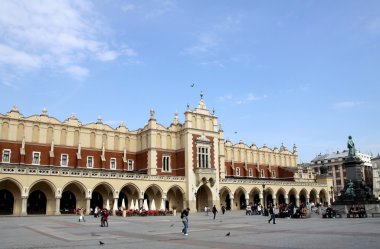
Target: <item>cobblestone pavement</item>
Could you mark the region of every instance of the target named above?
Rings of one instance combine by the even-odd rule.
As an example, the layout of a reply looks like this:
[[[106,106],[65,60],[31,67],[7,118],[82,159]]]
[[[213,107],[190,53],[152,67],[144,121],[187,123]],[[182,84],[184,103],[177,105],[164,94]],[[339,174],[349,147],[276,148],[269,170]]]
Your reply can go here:
[[[378,248],[380,243],[380,218],[350,219],[346,218],[336,219],[323,219],[317,216],[305,219],[276,219],[276,224],[267,224],[268,217],[258,216],[245,216],[245,212],[228,212],[224,215],[218,214],[215,221],[211,216],[206,216],[202,213],[190,213],[189,220],[189,235],[185,236],[181,233],[182,225],[180,216],[132,217],[125,218],[113,216],[109,218],[109,227],[100,227],[100,220],[91,216],[86,216],[86,222],[78,222],[78,216],[39,216],[17,217],[0,216],[0,248],[53,248],[57,249],[64,248],[121,248],[140,249],[145,248],[180,249],[207,249],[211,248],[230,249],[241,249],[312,248],[348,248],[352,249],[359,248]],[[100,246],[99,241],[105,242]],[[224,236],[229,232],[231,236]]]

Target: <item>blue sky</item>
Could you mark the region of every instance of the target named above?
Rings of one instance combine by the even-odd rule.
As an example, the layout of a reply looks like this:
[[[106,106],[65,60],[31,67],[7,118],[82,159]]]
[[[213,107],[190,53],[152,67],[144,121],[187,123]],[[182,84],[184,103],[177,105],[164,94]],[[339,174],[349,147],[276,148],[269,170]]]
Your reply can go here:
[[[14,1],[2,0],[0,6],[0,113],[7,113],[15,104],[25,116],[39,114],[45,106],[49,114],[63,121],[73,113],[85,124],[96,121],[98,116],[115,128],[122,120],[130,130],[142,128],[149,118],[149,109],[155,108],[157,121],[168,127],[177,111],[181,122],[187,103],[193,109],[198,103],[201,89],[209,110],[215,109],[227,137],[235,144],[241,139],[249,145],[254,142],[260,147],[265,144],[272,148],[282,143],[290,149],[294,143],[298,146],[300,161],[309,162],[316,154],[345,149],[348,135],[352,135],[357,147],[361,152],[377,154],[380,150],[380,69],[380,1],[114,1],[108,0],[86,1]]]

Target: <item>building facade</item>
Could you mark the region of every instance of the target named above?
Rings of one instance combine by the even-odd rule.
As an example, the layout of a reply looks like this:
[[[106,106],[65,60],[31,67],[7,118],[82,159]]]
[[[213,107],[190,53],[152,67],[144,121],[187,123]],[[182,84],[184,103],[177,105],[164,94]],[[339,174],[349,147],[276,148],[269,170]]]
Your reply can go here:
[[[334,153],[324,154],[320,154],[314,158],[308,166],[313,169],[315,173],[320,174],[322,167],[327,167],[327,173],[331,175],[333,179],[333,185],[334,197],[340,195],[340,191],[344,189],[346,180],[346,170],[343,164],[348,157],[348,152],[349,151],[345,150],[341,152],[338,151]],[[362,179],[364,179],[368,185],[372,187],[373,181],[372,165],[371,160],[371,156],[369,155],[358,152],[356,152],[356,156],[362,161],[361,167],[361,171]]]
[[[373,193],[375,196],[376,197],[380,199],[380,157],[379,153],[376,157],[372,158],[371,162],[373,166]]]
[[[123,199],[128,209],[135,202],[141,207],[145,199],[151,209],[153,205],[158,209],[181,209],[188,207],[193,210],[203,210],[204,206],[223,205],[232,210],[239,210],[249,203],[286,203],[293,202],[298,205],[302,202],[329,202],[330,196],[331,178],[318,176],[313,172],[297,167],[298,154],[296,145],[290,151],[283,145],[279,148],[258,147],[254,144],[249,146],[240,141],[237,145],[225,140],[223,129],[218,123],[218,117],[207,109],[202,94],[198,106],[193,109],[187,108],[184,113],[184,122],[180,124],[177,113],[169,127],[165,127],[158,123],[155,117],[155,111],[151,109],[148,123],[141,129],[130,131],[123,122],[115,129],[103,123],[100,116],[96,123],[83,124],[73,115],[62,122],[53,117],[49,116],[45,108],[41,114],[24,117],[15,106],[7,114],[0,114],[0,213],[18,215],[38,214],[57,215],[70,209],[83,207],[88,211],[96,206],[117,210],[121,206]]]

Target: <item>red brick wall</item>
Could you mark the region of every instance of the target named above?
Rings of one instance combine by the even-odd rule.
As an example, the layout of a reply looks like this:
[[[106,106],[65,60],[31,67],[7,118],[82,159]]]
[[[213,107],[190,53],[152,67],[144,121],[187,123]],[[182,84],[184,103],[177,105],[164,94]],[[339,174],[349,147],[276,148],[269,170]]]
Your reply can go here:
[[[141,152],[136,154],[135,159],[135,170],[136,170],[140,173],[147,172],[148,162],[148,153],[146,150],[145,152]],[[133,160],[132,157],[131,159]]]
[[[20,163],[21,159],[20,151],[21,145],[21,143],[15,143],[0,141],[0,161],[2,161],[2,154],[4,149],[10,149],[11,151],[11,159],[10,157],[11,163]]]
[[[157,175],[161,175],[184,176],[185,172],[184,168],[185,166],[185,162],[184,158],[185,158],[184,150],[180,151],[163,151],[165,150],[159,151],[158,149],[157,154]],[[170,163],[171,168],[171,172],[163,172],[162,169],[162,159],[164,155],[166,155],[170,156],[171,164]]]

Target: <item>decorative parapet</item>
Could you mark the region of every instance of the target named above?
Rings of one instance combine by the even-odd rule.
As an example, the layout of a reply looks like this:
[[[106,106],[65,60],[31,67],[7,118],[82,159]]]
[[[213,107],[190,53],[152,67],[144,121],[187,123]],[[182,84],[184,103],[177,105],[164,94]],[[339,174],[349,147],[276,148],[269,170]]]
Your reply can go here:
[[[220,179],[220,184],[243,184],[256,185],[260,185],[264,184],[268,186],[271,185],[292,186],[300,186],[319,187],[328,187],[326,186],[328,185],[319,183],[311,182],[304,182],[284,181],[265,180],[249,179],[240,179],[230,178],[226,178],[224,179]]]
[[[94,178],[117,179],[128,179],[132,180],[134,179],[150,181],[159,181],[180,182],[184,182],[186,177],[180,176],[153,176],[123,172],[119,172],[106,170],[84,169],[66,169],[51,167],[47,167],[23,166],[18,166],[0,165],[0,173],[7,174],[20,174],[33,175],[56,176],[73,177]]]

